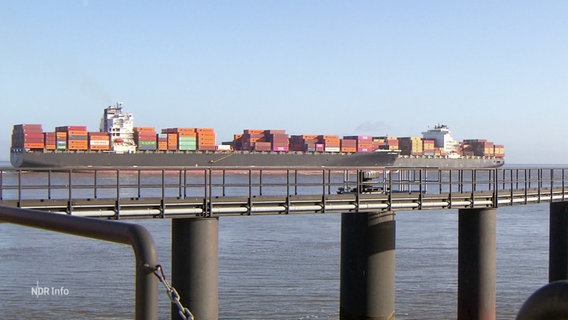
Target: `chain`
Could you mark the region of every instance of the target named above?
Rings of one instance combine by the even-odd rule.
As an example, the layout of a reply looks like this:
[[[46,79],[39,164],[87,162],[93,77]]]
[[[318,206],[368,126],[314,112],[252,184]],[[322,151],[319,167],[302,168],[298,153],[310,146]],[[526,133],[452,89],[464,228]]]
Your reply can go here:
[[[194,320],[194,317],[190,310],[182,305],[180,301],[180,297],[178,293],[174,287],[170,285],[166,278],[164,271],[161,265],[157,265],[154,270],[153,273],[157,276],[161,283],[163,283],[166,289],[168,296],[173,304],[175,304],[178,309],[178,313],[182,319],[187,320]]]

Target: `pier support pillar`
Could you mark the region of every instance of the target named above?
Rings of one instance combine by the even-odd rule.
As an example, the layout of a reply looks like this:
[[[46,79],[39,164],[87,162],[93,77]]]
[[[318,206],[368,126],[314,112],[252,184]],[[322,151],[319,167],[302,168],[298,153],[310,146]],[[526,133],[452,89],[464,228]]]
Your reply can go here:
[[[550,235],[549,246],[549,282],[568,279],[568,202],[555,202],[550,204],[550,227],[549,231]]]
[[[341,221],[340,308],[340,319],[349,320],[353,319],[382,320],[394,319],[395,277],[395,212],[377,213],[370,213],[343,213]]]
[[[458,319],[465,319],[492,320],[496,318],[496,208],[483,208],[479,209],[459,209],[458,280]]]
[[[172,222],[172,249],[171,253],[172,271],[172,284],[179,294],[181,303],[190,310],[196,319],[203,320],[218,320],[218,218],[174,218]],[[177,307],[172,304],[171,319],[180,319]]]

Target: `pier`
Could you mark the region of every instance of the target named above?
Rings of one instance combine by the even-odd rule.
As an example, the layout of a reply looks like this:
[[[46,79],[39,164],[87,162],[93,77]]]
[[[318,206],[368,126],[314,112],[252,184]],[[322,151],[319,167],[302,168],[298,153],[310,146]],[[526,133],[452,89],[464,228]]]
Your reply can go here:
[[[145,168],[49,168],[32,170],[4,168],[0,185],[0,205],[11,208],[47,212],[72,217],[84,217],[108,220],[135,219],[172,219],[172,280],[181,297],[181,302],[191,310],[197,319],[218,319],[217,275],[218,221],[226,216],[313,214],[341,214],[341,263],[339,311],[341,319],[395,319],[394,296],[396,211],[458,210],[459,219],[458,276],[458,319],[495,319],[496,236],[495,219],[499,207],[550,203],[550,235],[549,282],[568,279],[568,253],[566,242],[568,211],[568,168],[446,169],[424,168],[341,168],[309,167],[303,168],[249,167],[205,168],[201,167]]]

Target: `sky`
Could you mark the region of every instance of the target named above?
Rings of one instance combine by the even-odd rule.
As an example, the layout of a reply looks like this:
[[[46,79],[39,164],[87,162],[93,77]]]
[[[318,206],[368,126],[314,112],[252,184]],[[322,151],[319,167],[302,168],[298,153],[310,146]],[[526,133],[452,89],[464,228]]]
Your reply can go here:
[[[377,135],[416,136],[437,124],[447,124],[458,140],[481,138],[505,145],[506,162],[512,164],[568,164],[567,126],[568,110],[568,1],[334,1],[288,1],[284,0],[240,1],[173,1],[85,0],[49,1],[5,0],[0,2],[0,106],[0,160],[8,160],[12,125],[21,123],[42,124],[46,132],[63,125],[86,125],[90,131],[97,131],[104,108],[120,101],[126,111],[134,113],[135,126],[215,128],[218,144],[247,129],[283,129],[290,134]]]

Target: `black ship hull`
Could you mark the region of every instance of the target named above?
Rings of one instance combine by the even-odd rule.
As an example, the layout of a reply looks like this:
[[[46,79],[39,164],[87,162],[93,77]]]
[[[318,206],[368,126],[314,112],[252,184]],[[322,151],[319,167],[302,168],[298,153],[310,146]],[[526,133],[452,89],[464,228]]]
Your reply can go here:
[[[366,153],[351,153],[265,152],[143,152],[123,154],[106,152],[23,152],[11,151],[11,164],[15,167],[29,168],[46,167],[134,167],[152,166],[161,167],[186,167],[190,166],[215,167],[243,167],[247,166],[270,167],[312,167],[316,166],[335,167],[386,167],[391,166],[398,167],[481,168],[498,167],[504,164],[503,159],[487,158],[463,158],[457,159],[425,157],[402,157],[397,152],[381,151]]]

